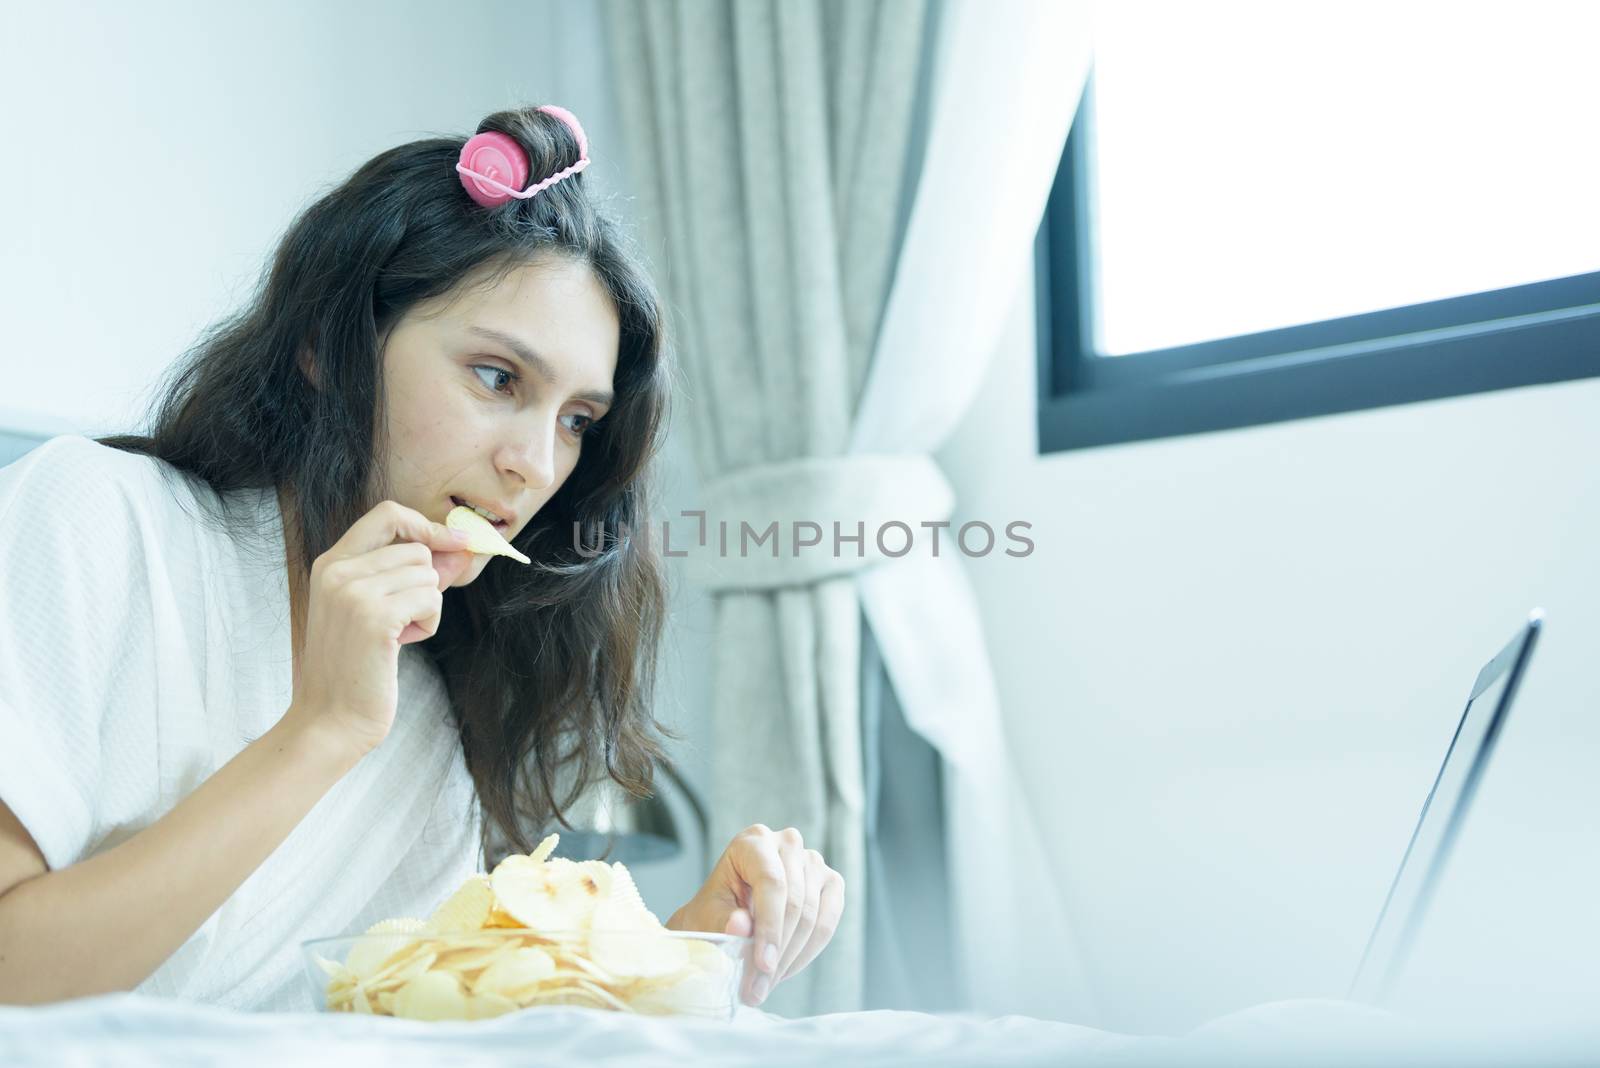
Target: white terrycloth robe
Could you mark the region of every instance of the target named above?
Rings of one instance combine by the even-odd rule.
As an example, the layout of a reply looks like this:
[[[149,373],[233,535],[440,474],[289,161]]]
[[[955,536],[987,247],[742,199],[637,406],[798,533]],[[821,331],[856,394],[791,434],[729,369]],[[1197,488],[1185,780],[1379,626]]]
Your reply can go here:
[[[213,491],[161,462],[70,435],[52,439],[0,471],[0,796],[31,834],[53,871],[113,847],[153,823],[279,719],[293,697],[288,588],[278,499],[272,488],[230,494],[227,502],[253,516],[263,536],[251,551],[204,523],[197,497]],[[458,735],[438,673],[415,646],[405,646],[400,657],[398,711],[390,736],[331,788],[278,848],[138,990],[235,1008],[285,1011],[313,1006],[299,946],[303,940],[358,931],[386,916],[425,915],[481,864],[478,814]]]

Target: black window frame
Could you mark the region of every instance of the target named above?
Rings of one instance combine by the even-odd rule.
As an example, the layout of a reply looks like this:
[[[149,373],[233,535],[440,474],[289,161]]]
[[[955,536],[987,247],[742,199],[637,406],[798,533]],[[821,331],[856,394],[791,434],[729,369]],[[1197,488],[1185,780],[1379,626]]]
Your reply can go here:
[[[1037,320],[1039,355],[1039,451],[1045,453],[1261,425],[1522,386],[1600,376],[1600,271],[1182,346],[1107,357],[1092,350],[1092,287],[1087,153],[1094,120],[1094,77],[1091,69],[1036,241]],[[1516,359],[1507,358],[1506,347],[1515,344],[1520,350]]]

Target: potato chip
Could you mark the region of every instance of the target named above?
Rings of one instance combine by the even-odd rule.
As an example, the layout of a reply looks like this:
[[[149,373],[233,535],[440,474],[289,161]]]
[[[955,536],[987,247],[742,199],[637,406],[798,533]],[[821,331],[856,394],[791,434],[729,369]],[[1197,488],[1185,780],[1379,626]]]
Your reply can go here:
[[[611,873],[608,865],[593,861],[580,864],[561,858],[554,858],[541,864],[526,856],[512,855],[497,865],[491,879],[497,906],[517,919],[524,927],[550,931],[586,930],[595,905],[610,896]]]
[[[609,899],[613,893],[614,870],[610,864],[597,860],[576,861],[577,873],[570,877],[581,880],[586,876],[593,882],[593,886],[587,890],[596,905]],[[553,867],[560,863],[560,858],[553,858],[545,863]]]
[[[434,944],[438,949],[438,956],[433,966],[440,969],[453,971],[462,975],[481,971],[498,959],[516,950],[518,944],[515,939],[501,936],[491,936],[478,940],[450,938],[437,940]]]
[[[473,1020],[486,1019],[516,1011],[522,1007],[516,1000],[500,994],[486,993],[470,996],[467,1003],[468,1019]]]
[[[625,932],[597,931],[591,941],[590,956],[595,963],[614,973],[619,980],[660,978],[680,971],[688,965],[687,952],[681,939],[664,935],[653,935],[642,932]]]
[[[401,985],[429,970],[435,962],[437,954],[423,947],[413,947],[408,951],[394,955],[373,975],[364,981],[362,985],[371,990],[387,986],[391,987]]]
[[[396,992],[393,1004],[393,1014],[398,1017],[422,1020],[468,1020],[468,1003],[459,981],[449,973],[437,971],[426,971],[413,978]]]
[[[525,926],[513,916],[496,906],[491,909],[484,923],[485,929],[508,929],[521,928]]]
[[[492,994],[512,995],[549,979],[556,973],[556,961],[541,948],[523,947],[503,956],[484,969],[473,985],[474,994]]]
[[[593,926],[616,932],[652,932],[665,930],[654,915],[641,905],[613,899],[599,903],[593,911],[591,918]]]
[[[562,974],[575,978],[592,979],[611,986],[620,985],[623,979],[580,953],[574,953],[568,958],[562,961]]]
[[[698,938],[687,938],[682,940],[688,953],[690,965],[700,970],[716,975],[729,976],[734,969],[734,961],[715,944]]]
[[[605,1004],[620,1011],[632,1012],[631,1007],[624,1001],[618,998],[602,986],[587,980],[579,979],[574,981],[572,990],[585,991]]]
[[[549,857],[559,842],[559,834],[550,834],[544,838],[532,853],[528,855],[530,859],[536,862],[543,862]]]
[[[666,934],[654,915],[641,905],[613,899],[596,907],[591,920],[593,929],[589,941],[589,960],[622,979],[662,977],[677,972],[688,964],[688,953],[683,940]]]
[[[467,548],[478,554],[509,556],[524,564],[532,563],[529,558],[507,542],[494,525],[472,509],[464,506],[455,506],[446,516],[445,525],[452,529],[465,531],[469,536]]]
[[[540,987],[526,997],[525,1004],[562,1005],[632,1011],[626,1003],[596,984],[583,980],[575,979],[564,983]]]
[[[359,978],[364,979],[371,977],[391,958],[414,948],[416,944],[414,940],[392,937],[393,935],[419,932],[425,928],[424,921],[408,918],[399,920],[385,920],[373,925],[368,929],[367,934],[381,937],[363,938],[356,941],[347,956],[344,966]]]
[[[353,1012],[360,1014],[373,1014],[373,1009],[364,991],[358,985],[353,992]]]
[[[670,982],[638,988],[629,998],[629,1003],[637,1012],[653,1015],[683,1014],[719,1017],[727,1014],[730,997],[730,979],[693,968]]]
[[[633,905],[649,914],[649,911],[628,869],[621,862],[614,862],[610,865],[613,877],[611,899],[620,904]],[[652,912],[650,917],[655,918]],[[658,919],[656,924],[660,926]]]
[[[430,917],[426,925],[432,932],[480,930],[485,924],[494,905],[494,897],[488,876],[480,873],[469,877]]]
[[[568,1006],[590,1008],[606,1008],[605,1004],[597,997],[585,991],[574,987],[555,990],[535,996],[526,1004],[533,1005]]]

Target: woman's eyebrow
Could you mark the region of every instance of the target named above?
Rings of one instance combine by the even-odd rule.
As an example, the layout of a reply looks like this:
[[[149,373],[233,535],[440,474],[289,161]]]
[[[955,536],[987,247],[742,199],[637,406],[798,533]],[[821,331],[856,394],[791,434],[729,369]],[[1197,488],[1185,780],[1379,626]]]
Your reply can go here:
[[[529,346],[513,335],[489,327],[474,326],[469,328],[469,332],[487,339],[496,341],[508,347],[524,366],[535,373],[548,384],[555,384],[558,377],[552,365]],[[606,390],[593,389],[575,393],[574,397],[609,406],[614,401],[614,393]]]

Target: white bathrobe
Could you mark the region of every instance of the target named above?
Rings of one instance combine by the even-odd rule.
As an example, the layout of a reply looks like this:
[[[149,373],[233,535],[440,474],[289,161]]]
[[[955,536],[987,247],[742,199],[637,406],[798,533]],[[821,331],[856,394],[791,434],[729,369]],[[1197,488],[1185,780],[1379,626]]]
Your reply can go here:
[[[271,488],[228,495],[228,505],[253,518],[259,544],[239,543],[205,523],[196,495],[215,496],[208,487],[161,462],[70,435],[52,439],[0,471],[0,796],[27,828],[53,871],[108,849],[153,823],[279,719],[293,696],[288,591],[279,505]],[[386,916],[425,915],[480,865],[478,812],[441,679],[416,646],[401,649],[397,716],[389,737],[331,788],[280,846],[138,990],[243,1009],[310,1009],[313,1003],[299,944],[304,940],[359,931]]]

